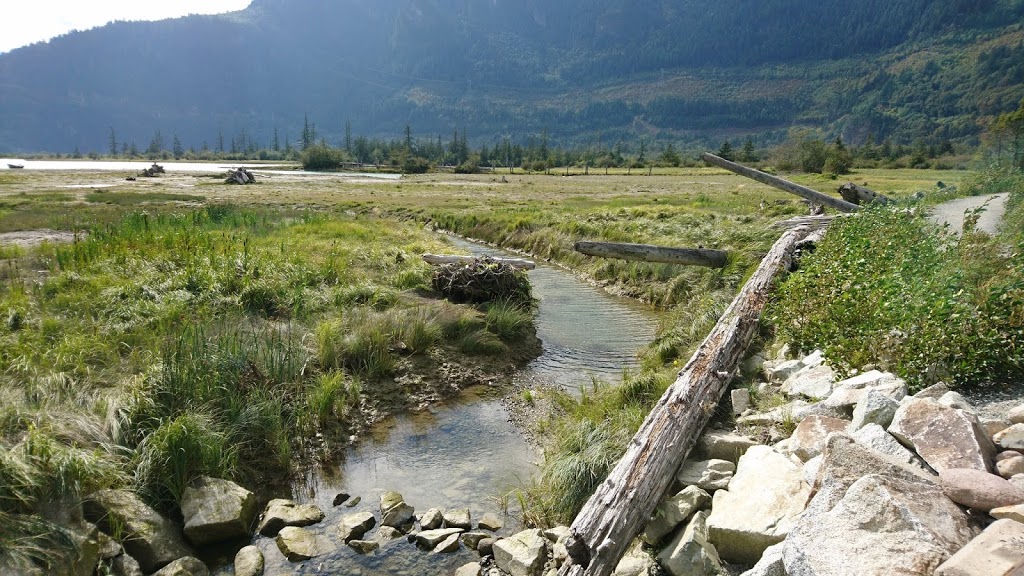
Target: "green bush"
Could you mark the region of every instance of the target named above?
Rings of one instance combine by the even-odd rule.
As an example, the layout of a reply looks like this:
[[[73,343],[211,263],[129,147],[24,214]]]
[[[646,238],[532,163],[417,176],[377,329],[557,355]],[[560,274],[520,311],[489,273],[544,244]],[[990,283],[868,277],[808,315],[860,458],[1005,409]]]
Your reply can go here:
[[[329,146],[321,145],[312,145],[302,152],[301,157],[301,161],[304,169],[314,171],[325,171],[334,170],[338,168],[343,159],[342,152]]]

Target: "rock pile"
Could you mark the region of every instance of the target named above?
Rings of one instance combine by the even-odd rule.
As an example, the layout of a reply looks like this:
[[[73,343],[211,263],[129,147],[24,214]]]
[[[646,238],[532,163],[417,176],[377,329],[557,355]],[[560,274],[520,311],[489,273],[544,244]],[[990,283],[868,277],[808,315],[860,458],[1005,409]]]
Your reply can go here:
[[[979,413],[967,400],[939,384],[910,397],[906,384],[895,375],[874,370],[840,381],[819,352],[797,360],[766,362],[761,368],[768,382],[758,386],[755,396],[780,404],[761,413],[745,408],[736,420],[738,431],[710,431],[701,441],[693,459],[682,466],[673,492],[663,501],[641,537],[647,559],[653,557],[663,571],[674,576],[737,574],[746,565],[744,576],[997,575],[1024,573],[1024,404],[996,418]],[[656,568],[628,573],[656,575]]]

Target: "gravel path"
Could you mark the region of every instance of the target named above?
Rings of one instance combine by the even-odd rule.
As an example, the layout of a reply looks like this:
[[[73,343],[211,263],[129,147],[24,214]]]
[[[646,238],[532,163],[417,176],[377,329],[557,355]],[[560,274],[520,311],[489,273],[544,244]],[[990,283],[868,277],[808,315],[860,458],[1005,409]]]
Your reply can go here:
[[[930,219],[940,225],[947,224],[954,233],[959,234],[963,228],[965,211],[971,210],[982,206],[988,203],[977,224],[980,230],[994,235],[1005,211],[1008,193],[1003,193],[989,196],[977,196],[961,198],[944,203],[934,207],[931,211]]]

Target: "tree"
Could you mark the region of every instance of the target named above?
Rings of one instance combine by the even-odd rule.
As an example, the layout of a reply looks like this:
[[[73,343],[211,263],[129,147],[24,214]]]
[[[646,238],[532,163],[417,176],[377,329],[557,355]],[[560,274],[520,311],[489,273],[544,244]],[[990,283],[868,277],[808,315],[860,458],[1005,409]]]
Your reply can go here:
[[[1010,160],[1013,166],[1024,168],[1024,100],[1023,98],[1017,110],[1000,115],[996,120],[991,130],[999,141],[998,149],[1002,150],[1002,139],[1009,139]]]
[[[741,152],[741,161],[750,163],[755,162],[759,159],[756,154],[754,144],[751,138],[749,136],[745,142]]]
[[[172,152],[175,159],[181,159],[184,155],[184,148],[179,138],[176,133],[173,137]]]
[[[351,125],[351,121],[346,121],[345,128],[344,145],[344,149],[347,155],[351,158],[353,155],[353,143]]]
[[[149,145],[146,150],[146,154],[152,159],[154,159],[164,150],[164,144],[161,132],[157,129]]]
[[[118,152],[118,144],[116,134],[114,128],[110,126],[110,130],[108,140],[108,149],[111,156],[117,156]]]
[[[734,150],[730,142],[726,139],[720,147],[717,153],[718,156],[726,160],[733,161],[735,158]]]
[[[279,137],[278,133],[278,129],[276,125],[274,127],[272,143],[272,151],[276,152],[280,151]]]
[[[836,175],[840,175],[849,173],[852,163],[852,156],[843,143],[841,137],[837,137],[833,144],[829,150],[821,171]]]
[[[673,144],[669,142],[659,157],[661,163],[675,167],[678,167],[681,163],[681,159]]]
[[[406,124],[405,129],[405,142],[404,144],[406,153],[411,154],[412,152],[412,137],[411,126],[408,124]]]

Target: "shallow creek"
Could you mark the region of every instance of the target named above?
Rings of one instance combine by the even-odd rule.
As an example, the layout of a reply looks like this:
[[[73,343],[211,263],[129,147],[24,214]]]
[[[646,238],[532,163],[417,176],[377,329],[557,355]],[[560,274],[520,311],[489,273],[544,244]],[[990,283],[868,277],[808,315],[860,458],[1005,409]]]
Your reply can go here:
[[[454,554],[430,555],[403,539],[390,542],[368,556],[360,555],[339,542],[333,531],[342,515],[358,511],[378,511],[380,493],[395,489],[420,513],[430,508],[470,508],[474,522],[486,512],[495,512],[505,520],[504,535],[519,529],[515,516],[517,505],[514,496],[507,504],[499,497],[534,476],[540,457],[510,422],[497,391],[478,388],[466,391],[457,401],[388,420],[375,428],[370,436],[350,449],[343,464],[336,468],[317,471],[293,488],[294,500],[316,504],[328,514],[323,522],[311,528],[337,546],[334,551],[301,564],[290,564],[278,550],[272,538],[258,537],[255,543],[264,550],[267,574],[421,575],[453,573],[456,567],[479,557],[465,548]],[[656,323],[655,312],[632,301],[613,297],[556,267],[541,265],[529,274],[535,298],[539,300],[536,324],[544,352],[515,377],[525,384],[544,383],[575,389],[590,385],[593,377],[614,383],[620,381],[623,369],[636,364],[636,351],[652,340]],[[483,255],[508,255],[498,250],[452,238],[457,248]],[[355,507],[332,506],[335,495],[342,492],[362,498]],[[502,517],[506,505],[510,514]]]

